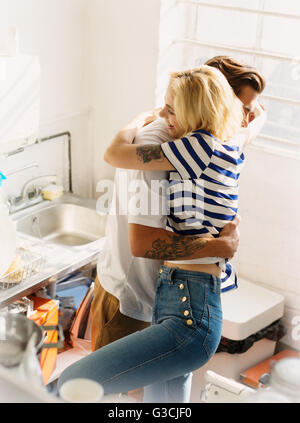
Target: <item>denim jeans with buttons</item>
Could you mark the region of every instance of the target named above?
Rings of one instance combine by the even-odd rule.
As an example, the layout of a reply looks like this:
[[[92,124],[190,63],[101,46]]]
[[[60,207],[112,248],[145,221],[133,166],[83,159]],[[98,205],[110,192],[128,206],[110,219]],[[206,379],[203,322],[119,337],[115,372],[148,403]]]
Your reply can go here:
[[[76,378],[88,378],[96,381],[102,385],[106,394],[125,392],[145,386],[144,402],[156,402],[167,403],[173,402],[184,403],[189,401],[192,376],[192,372],[205,364],[213,356],[220,342],[222,326],[222,314],[220,294],[220,288],[221,280],[215,276],[200,272],[189,271],[162,266],[159,274],[153,311],[153,320],[151,326],[141,331],[136,332],[101,348],[67,368],[59,378],[59,388],[65,381]]]

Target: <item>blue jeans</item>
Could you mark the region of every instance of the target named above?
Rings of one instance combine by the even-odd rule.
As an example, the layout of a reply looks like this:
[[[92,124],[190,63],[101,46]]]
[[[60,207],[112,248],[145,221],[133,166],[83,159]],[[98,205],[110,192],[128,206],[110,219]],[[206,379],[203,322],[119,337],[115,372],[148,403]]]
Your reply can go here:
[[[213,356],[220,342],[222,325],[222,315],[220,295],[220,278],[204,273],[184,270],[162,266],[159,275],[153,311],[153,321],[150,327],[125,337],[101,348],[67,368],[59,378],[59,388],[65,381],[75,378],[88,378],[96,381],[102,385],[106,394],[124,392],[146,386],[144,402],[189,402],[191,383],[191,372],[202,366]]]

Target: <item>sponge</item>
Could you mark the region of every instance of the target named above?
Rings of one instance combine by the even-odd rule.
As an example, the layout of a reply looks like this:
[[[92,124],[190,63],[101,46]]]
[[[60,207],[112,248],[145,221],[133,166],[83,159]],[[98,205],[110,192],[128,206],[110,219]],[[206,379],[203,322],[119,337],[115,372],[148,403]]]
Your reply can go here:
[[[63,194],[63,186],[55,185],[56,184],[52,184],[47,186],[42,190],[42,195],[44,200],[49,200],[51,201],[62,196]]]

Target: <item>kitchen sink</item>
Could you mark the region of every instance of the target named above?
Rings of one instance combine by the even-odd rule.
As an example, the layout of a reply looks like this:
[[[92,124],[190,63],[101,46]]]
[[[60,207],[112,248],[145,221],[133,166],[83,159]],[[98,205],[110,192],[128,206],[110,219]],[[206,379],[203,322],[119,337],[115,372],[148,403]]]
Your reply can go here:
[[[48,243],[65,246],[74,247],[84,246],[105,236],[105,231],[106,217],[98,214],[95,209],[78,204],[56,203],[34,211],[20,219],[16,220],[16,228],[18,232],[37,238],[41,238]]]

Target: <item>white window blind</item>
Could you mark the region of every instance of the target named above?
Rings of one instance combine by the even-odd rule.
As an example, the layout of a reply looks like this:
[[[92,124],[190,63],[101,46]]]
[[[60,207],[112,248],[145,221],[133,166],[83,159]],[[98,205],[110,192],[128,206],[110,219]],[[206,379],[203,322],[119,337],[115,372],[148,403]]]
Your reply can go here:
[[[185,0],[162,0],[160,36],[160,56],[158,68],[157,102],[161,104],[170,71],[192,67],[202,64],[208,59],[217,55],[228,55],[236,57],[251,65],[257,67],[263,74],[268,82],[266,88],[261,97],[261,101],[268,113],[268,120],[263,129],[263,134],[255,141],[256,145],[274,148],[299,154],[300,150],[300,0],[218,0],[211,1]]]

